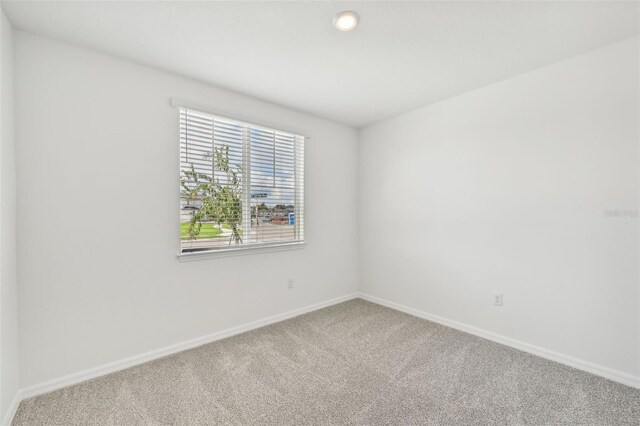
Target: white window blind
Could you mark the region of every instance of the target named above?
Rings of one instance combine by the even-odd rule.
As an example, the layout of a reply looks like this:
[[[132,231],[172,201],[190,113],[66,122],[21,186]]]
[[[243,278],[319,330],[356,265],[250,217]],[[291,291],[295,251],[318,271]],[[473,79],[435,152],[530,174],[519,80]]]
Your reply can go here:
[[[249,248],[304,242],[304,137],[294,134],[253,124],[217,116],[186,108],[180,108],[180,229],[182,253]]]

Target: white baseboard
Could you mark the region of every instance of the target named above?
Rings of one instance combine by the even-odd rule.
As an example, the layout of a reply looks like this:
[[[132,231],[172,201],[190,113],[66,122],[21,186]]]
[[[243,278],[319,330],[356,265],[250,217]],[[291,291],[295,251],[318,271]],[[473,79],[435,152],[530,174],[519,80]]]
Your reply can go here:
[[[20,393],[21,400],[46,393],[91,379],[118,371],[166,356],[235,335],[272,324],[349,300],[359,297],[357,293],[353,293],[336,298],[252,322],[220,331],[215,333],[137,355],[103,365],[23,388]]]
[[[359,298],[462,331],[554,361],[636,388],[640,388],[640,377],[635,376],[520,341],[456,321],[445,318],[363,293],[353,293],[347,295],[259,320],[180,343],[141,354],[27,387],[18,391],[2,423],[3,426],[9,426],[15,415],[21,400],[49,392],[137,365],[225,338],[275,323],[352,299]]]
[[[5,415],[0,424],[3,426],[10,426],[14,418],[17,411],[19,405],[22,399],[21,391],[19,389],[15,395],[8,410]]]
[[[489,331],[453,320],[429,313],[364,293],[359,293],[359,297],[365,300],[384,306],[421,318],[471,334],[550,360],[629,386],[640,389],[640,377],[636,376],[587,361],[566,355]]]

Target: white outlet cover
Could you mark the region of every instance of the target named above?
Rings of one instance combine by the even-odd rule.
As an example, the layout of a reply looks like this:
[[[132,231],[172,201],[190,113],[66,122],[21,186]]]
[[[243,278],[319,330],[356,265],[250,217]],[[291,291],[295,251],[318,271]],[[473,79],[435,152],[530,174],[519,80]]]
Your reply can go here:
[[[497,306],[502,306],[503,304],[503,294],[498,292],[494,292],[493,295],[493,304]]]

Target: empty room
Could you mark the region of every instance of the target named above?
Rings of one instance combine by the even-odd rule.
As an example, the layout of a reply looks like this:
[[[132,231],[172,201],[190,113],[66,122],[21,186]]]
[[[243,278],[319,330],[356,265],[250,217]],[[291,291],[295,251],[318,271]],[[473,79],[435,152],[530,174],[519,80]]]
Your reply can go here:
[[[0,425],[640,425],[640,1],[0,1]]]

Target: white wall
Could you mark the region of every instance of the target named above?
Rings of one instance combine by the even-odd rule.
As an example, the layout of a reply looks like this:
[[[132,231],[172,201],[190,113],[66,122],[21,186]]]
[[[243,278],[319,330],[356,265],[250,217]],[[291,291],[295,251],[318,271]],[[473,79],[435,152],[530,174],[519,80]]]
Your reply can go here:
[[[17,393],[19,384],[18,369],[18,293],[16,257],[16,182],[13,98],[14,94],[13,81],[13,29],[4,14],[0,9],[0,91],[1,95],[0,108],[0,337],[0,420],[4,419]]]
[[[18,182],[20,306],[21,386],[27,386],[319,302],[357,291],[356,198],[356,131],[351,128],[166,73],[18,31],[15,36],[17,160]],[[171,97],[210,107],[217,112],[302,132],[311,138],[306,145],[306,248],[299,250],[185,262],[178,261],[178,111],[168,106]],[[287,291],[286,278],[293,277],[296,287]],[[133,221],[132,210],[140,217]]]
[[[359,242],[361,291],[409,307],[457,321],[638,377],[640,370],[639,234],[638,217],[605,217],[605,210],[630,210],[637,216],[639,193],[639,96],[638,38],[634,38],[363,128],[359,134]],[[492,291],[504,292],[504,307],[492,306]]]

